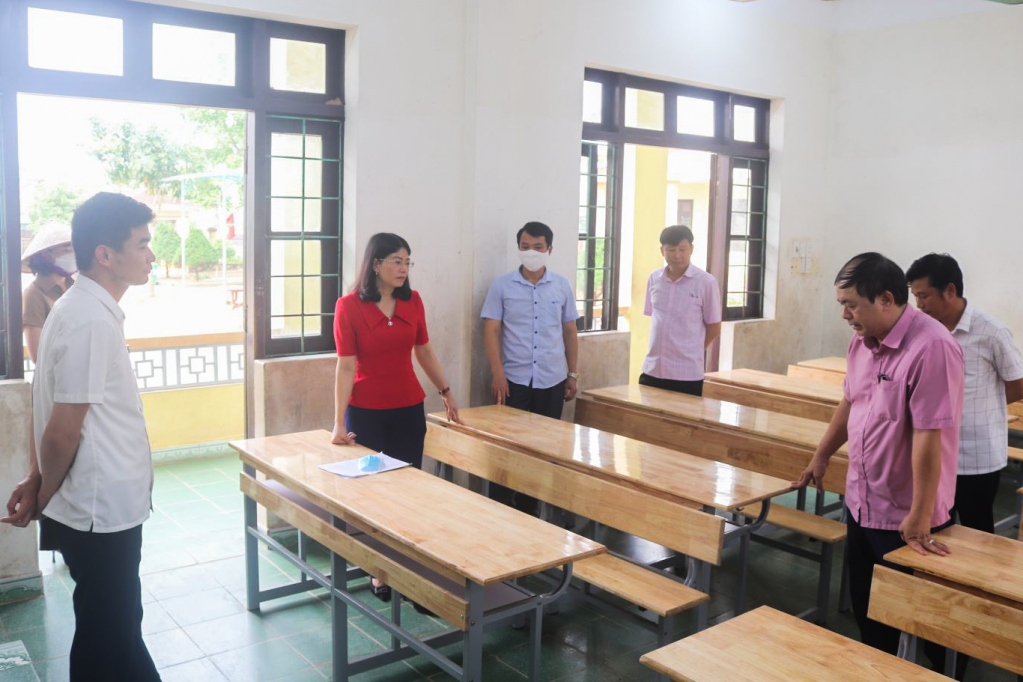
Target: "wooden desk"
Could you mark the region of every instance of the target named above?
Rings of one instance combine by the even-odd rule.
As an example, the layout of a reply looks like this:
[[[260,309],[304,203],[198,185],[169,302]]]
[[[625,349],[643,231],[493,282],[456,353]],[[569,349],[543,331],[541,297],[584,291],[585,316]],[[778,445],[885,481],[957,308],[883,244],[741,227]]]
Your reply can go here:
[[[582,393],[576,407],[577,421],[590,426],[665,447],[716,460],[783,479],[795,480],[808,464],[827,427],[824,423],[706,398],[701,398],[645,386],[626,385],[589,390]],[[825,478],[825,490],[844,494],[848,460],[844,446],[832,460]]]
[[[862,682],[868,680],[933,682],[948,681],[945,677],[817,626],[767,607],[761,607],[642,656],[640,662],[674,680],[689,682],[789,682],[793,680],[818,680],[822,682]]]
[[[941,557],[930,554],[923,557],[907,546],[889,553],[884,558],[893,563],[912,569],[916,575],[1018,608],[1023,610],[1023,543],[1012,539],[990,534],[960,526],[952,526],[933,535],[953,550],[949,555]]]
[[[486,406],[460,410],[464,426],[447,422],[442,412],[428,416],[436,423],[458,430],[463,430],[540,458],[609,480],[628,483],[644,492],[682,503],[692,503],[696,506],[727,511],[734,511],[791,491],[788,481],[614,434],[502,406]]]
[[[821,358],[800,361],[796,363],[799,366],[808,368],[845,374],[847,368],[846,357],[842,356],[830,356]]]
[[[485,623],[492,620],[484,609],[485,587],[558,567],[569,567],[573,561],[607,552],[602,545],[519,512],[412,467],[352,480],[321,470],[318,465],[361,457],[371,452],[359,446],[332,446],[328,431],[309,432],[231,442],[250,477],[258,471],[333,517],[335,527],[346,523],[465,590],[469,622],[464,633],[464,661],[461,668],[431,649],[426,655],[442,666],[439,655],[462,680],[480,680],[482,633]],[[249,609],[255,609],[263,599],[282,595],[279,589],[259,592],[256,538],[268,540],[255,526],[255,500],[245,498],[247,568]],[[332,599],[335,613],[345,613],[349,605],[361,611],[367,609],[348,593],[344,563],[334,562],[344,576],[332,576]],[[397,648],[399,639],[410,644],[403,652],[393,648],[380,654],[380,666],[414,654],[408,634],[382,617],[375,623],[389,630]],[[335,679],[347,679],[346,619],[335,619]],[[363,665],[358,672],[375,666]]]
[[[704,393],[705,397],[734,402],[752,407],[825,422],[830,422],[836,408],[843,396],[843,387],[808,379],[776,374],[749,369],[738,369],[729,371],[707,373],[705,378]]]

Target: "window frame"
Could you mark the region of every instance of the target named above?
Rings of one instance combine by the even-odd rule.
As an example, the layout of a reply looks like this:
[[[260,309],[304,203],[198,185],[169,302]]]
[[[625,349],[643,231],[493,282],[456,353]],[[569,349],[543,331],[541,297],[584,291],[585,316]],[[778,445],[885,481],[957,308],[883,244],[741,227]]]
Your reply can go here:
[[[623,169],[624,145],[632,144],[709,152],[716,155],[711,182],[711,203],[708,236],[708,271],[715,275],[720,288],[723,320],[757,319],[763,316],[763,295],[766,266],[766,246],[761,253],[761,260],[751,266],[761,269],[756,292],[747,286],[747,293],[757,293],[758,304],[737,309],[727,307],[727,283],[729,246],[736,238],[730,234],[732,192],[731,171],[734,159],[741,158],[762,161],[768,164],[765,179],[769,171],[770,143],[770,100],[747,95],[654,79],[623,73],[587,68],[583,80],[602,84],[601,121],[583,122],[581,139],[584,143],[602,141],[614,147],[617,183],[613,226],[609,226],[615,246],[612,277],[614,283],[610,288],[612,300],[605,303],[614,313],[604,326],[594,329],[584,329],[590,322],[581,323],[580,331],[606,331],[618,328],[618,279],[620,272],[621,187],[624,181]],[[664,130],[651,130],[624,126],[626,87],[664,93]],[[677,133],[677,95],[715,101],[715,134],[711,136]],[[734,109],[736,105],[752,107],[755,113],[755,142],[734,141]],[[766,189],[765,185],[764,231],[766,240]],[[587,280],[587,291],[594,284]]]
[[[269,196],[268,149],[259,138],[269,141],[268,116],[290,116],[331,120],[341,125],[340,139],[343,145],[345,36],[344,30],[291,24],[243,16],[118,0],[5,0],[0,11],[0,105],[2,155],[5,226],[20,225],[17,134],[17,95],[21,93],[240,110],[247,112],[246,217],[252,232],[246,243],[245,297],[248,302],[245,325],[252,338],[253,353],[247,355],[247,371],[251,373],[252,361],[275,356],[275,344],[269,344],[269,320],[259,317],[269,307],[260,300],[269,294],[269,260],[260,260],[255,245],[266,237],[270,216],[261,208],[256,211],[257,197]],[[119,18],[123,23],[123,75],[117,76],[35,68],[28,65],[28,7]],[[235,84],[231,86],[155,79],[152,74],[153,23],[235,33]],[[269,39],[273,37],[319,42],[326,46],[326,93],[309,93],[275,90],[269,86]],[[3,229],[3,246],[6,267],[0,292],[1,314],[6,318],[7,370],[0,378],[23,378],[20,297],[12,294],[20,289],[20,229]],[[320,343],[299,347],[298,353],[326,352],[333,349],[332,333]],[[322,312],[333,314],[334,301],[321,300]],[[280,355],[295,354],[286,347]]]

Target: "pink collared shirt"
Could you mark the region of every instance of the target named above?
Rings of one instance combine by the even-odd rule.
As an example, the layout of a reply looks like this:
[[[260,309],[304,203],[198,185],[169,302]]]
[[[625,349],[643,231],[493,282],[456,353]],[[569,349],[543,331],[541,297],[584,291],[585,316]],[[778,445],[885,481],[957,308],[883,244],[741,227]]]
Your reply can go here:
[[[913,498],[912,439],[914,429],[941,429],[941,473],[931,527],[946,523],[954,501],[958,459],[958,443],[964,396],[964,356],[961,348],[943,324],[907,306],[901,317],[880,345],[875,339],[855,336],[849,345],[844,393],[851,406],[848,423],[849,463],[845,504],[863,527],[895,531],[910,511]]]
[[[652,317],[649,349],[641,372],[660,379],[695,381],[703,379],[706,326],[722,321],[722,309],[718,284],[713,276],[691,263],[684,274],[674,282],[668,277],[666,267],[654,271],[649,277],[646,292],[644,314]]]

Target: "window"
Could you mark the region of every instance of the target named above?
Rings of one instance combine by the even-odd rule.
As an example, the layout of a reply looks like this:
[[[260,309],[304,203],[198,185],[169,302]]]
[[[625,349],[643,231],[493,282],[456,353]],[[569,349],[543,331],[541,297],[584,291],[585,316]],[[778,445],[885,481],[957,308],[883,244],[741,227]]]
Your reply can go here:
[[[246,225],[252,225],[246,245],[247,272],[244,293],[248,328],[253,330],[254,359],[297,353],[325,352],[333,349],[332,316],[340,285],[341,191],[344,49],[344,31],[125,0],[0,0],[0,93],[32,92],[36,94],[164,103],[245,111],[254,144],[249,147],[246,181]],[[21,353],[20,315],[19,273],[9,262],[0,285],[0,336],[0,355],[6,350],[0,373],[12,379],[21,377]],[[7,207],[6,224],[0,224],[0,241],[9,261],[19,252],[17,179],[10,171],[17,168],[16,133],[7,133],[8,179],[3,198]]]
[[[333,311],[341,286],[340,260],[341,228],[340,190],[341,126],[339,121],[304,118],[271,116],[268,121],[269,139],[269,277],[270,287],[267,350],[269,355],[316,352],[333,349]]]
[[[157,79],[215,85],[230,86],[235,85],[235,33],[163,24],[153,24],[153,77]]]
[[[692,223],[699,212],[704,225],[709,222],[705,245],[708,268],[721,285],[725,319],[750,319],[762,316],[764,285],[769,101],[744,95],[587,68],[584,77],[577,295],[583,315],[580,330],[617,329],[619,289],[630,285],[632,243],[621,244],[622,208],[631,204],[630,190],[620,188],[627,144],[706,153],[688,175],[699,176],[703,187],[711,188],[700,209],[684,197],[666,196],[665,226],[673,220]],[[631,301],[625,300],[626,311],[643,292],[631,292]],[[705,175],[708,159],[712,170],[709,183]]]
[[[766,208],[767,166],[766,160],[736,157],[732,160],[727,245],[727,275],[724,319],[744,319],[761,316],[763,294]]]
[[[591,142],[583,141],[580,164],[580,199],[576,294],[578,308],[584,311],[578,322],[580,331],[610,329],[611,320],[617,315],[613,302],[616,246],[613,227],[615,219],[615,170],[614,148],[605,142]]]
[[[117,18],[28,7],[28,65],[34,68],[119,76],[123,74],[123,21]]]

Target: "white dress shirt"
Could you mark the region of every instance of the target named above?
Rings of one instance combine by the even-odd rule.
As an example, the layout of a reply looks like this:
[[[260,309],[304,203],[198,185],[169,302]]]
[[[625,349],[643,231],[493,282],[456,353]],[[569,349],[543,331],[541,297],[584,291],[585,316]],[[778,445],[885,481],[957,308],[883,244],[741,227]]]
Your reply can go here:
[[[37,453],[41,452],[42,435],[56,403],[90,405],[83,425],[77,453],[65,479],[43,512],[45,516],[79,531],[116,532],[133,528],[146,520],[150,515],[153,468],[141,401],[123,333],[124,313],[107,290],[84,275],[80,275],[73,286],[56,302],[42,329],[33,387],[34,434]]]
[[[961,428],[958,475],[978,475],[1000,470],[1007,465],[1007,413],[1004,382],[1023,378],[1023,357],[1013,341],[1012,334],[1004,323],[976,309],[968,303],[953,334],[964,351],[965,365],[965,395]]]

